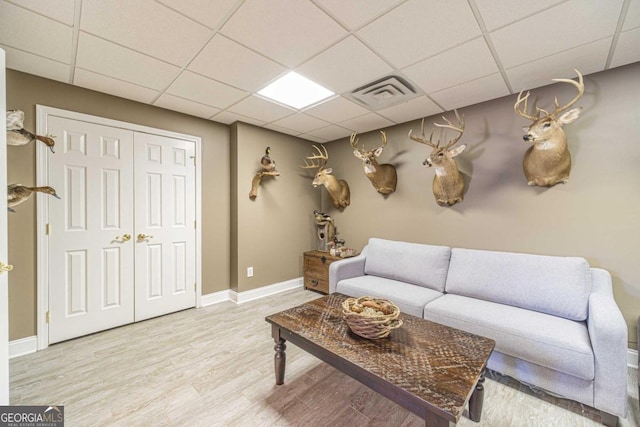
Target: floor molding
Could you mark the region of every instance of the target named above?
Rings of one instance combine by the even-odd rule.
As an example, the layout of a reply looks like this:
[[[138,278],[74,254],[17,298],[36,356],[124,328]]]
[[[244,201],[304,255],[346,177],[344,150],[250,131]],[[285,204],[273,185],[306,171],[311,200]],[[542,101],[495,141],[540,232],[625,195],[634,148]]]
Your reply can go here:
[[[627,355],[627,359],[628,367],[630,368],[637,369],[638,367],[638,363],[639,359],[638,352],[637,350],[629,349],[628,350]]]
[[[205,307],[211,305],[227,301],[231,301],[237,304],[240,304],[283,292],[303,287],[304,282],[302,277],[301,277],[278,283],[239,293],[233,290],[229,290],[221,291],[209,294],[203,295],[201,301],[201,307]]]
[[[9,342],[9,359],[37,352],[37,336],[32,336],[14,340]]]

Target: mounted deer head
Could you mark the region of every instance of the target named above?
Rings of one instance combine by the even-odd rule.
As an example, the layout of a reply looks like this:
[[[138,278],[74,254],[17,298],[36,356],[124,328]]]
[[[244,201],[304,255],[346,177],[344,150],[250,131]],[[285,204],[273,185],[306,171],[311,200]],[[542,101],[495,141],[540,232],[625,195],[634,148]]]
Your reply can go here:
[[[571,168],[571,158],[567,143],[566,134],[561,126],[574,122],[579,116],[582,108],[575,108],[567,111],[584,93],[583,77],[578,70],[574,70],[578,76],[578,81],[567,79],[553,79],[553,81],[569,83],[577,88],[578,94],[568,103],[561,107],[555,97],[555,110],[550,113],[536,106],[536,115],[527,114],[527,101],[531,93],[528,91],[523,98],[521,90],[513,110],[519,115],[532,121],[531,125],[522,128],[526,132],[523,137],[524,141],[534,143],[525,154],[523,162],[524,173],[529,185],[550,187],[558,183],[564,183],[568,181]]]
[[[325,167],[328,160],[328,153],[324,145],[322,150],[315,145],[313,145],[317,153],[310,156],[306,157],[305,164],[300,166],[305,169],[318,169],[312,182],[313,187],[317,187],[323,185],[326,189],[331,199],[334,206],[339,209],[347,207],[350,203],[350,192],[348,184],[345,180],[338,180],[335,176],[331,175],[333,169]],[[316,159],[320,161],[317,164],[315,161]],[[307,160],[311,160],[310,164]]]
[[[414,136],[411,129],[408,137],[417,142],[428,145],[432,150],[427,158],[423,161],[423,165],[435,167],[435,175],[433,181],[433,192],[437,203],[442,206],[451,206],[463,200],[464,188],[464,180],[458,169],[457,162],[453,159],[465,150],[466,145],[461,145],[455,148],[451,148],[459,141],[464,131],[464,119],[462,119],[455,110],[458,126],[453,125],[447,118],[443,116],[446,124],[433,123],[437,127],[450,129],[458,132],[458,136],[450,141],[444,146],[440,148],[440,140],[435,144],[431,141],[433,136],[433,131],[428,140],[425,136],[424,129],[424,118],[422,121],[422,133],[421,137]]]
[[[350,142],[354,156],[362,161],[365,174],[369,179],[376,190],[379,194],[387,195],[395,191],[397,183],[397,175],[395,167],[390,164],[379,164],[376,159],[382,152],[387,143],[387,138],[384,131],[380,131],[382,138],[382,145],[372,150],[357,147],[358,140],[355,132],[351,135]]]

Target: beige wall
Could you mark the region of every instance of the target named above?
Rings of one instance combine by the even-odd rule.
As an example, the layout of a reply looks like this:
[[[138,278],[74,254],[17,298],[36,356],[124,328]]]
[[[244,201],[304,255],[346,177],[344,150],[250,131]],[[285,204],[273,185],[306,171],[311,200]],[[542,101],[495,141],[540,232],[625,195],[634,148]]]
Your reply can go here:
[[[229,245],[229,226],[230,222],[229,199],[229,127],[209,121],[41,78],[7,69],[7,109],[22,109],[25,113],[25,128],[35,132],[35,105],[39,104],[202,137],[202,228],[203,294],[228,289],[230,256]],[[36,271],[35,202],[33,198],[16,209],[17,213],[9,215],[9,256],[14,268],[9,277],[9,309],[10,341],[36,334]],[[8,148],[8,183],[35,184],[35,145]]]
[[[640,102],[640,63],[585,77],[586,93],[577,105],[585,107],[579,119],[566,127],[573,161],[570,183],[546,189],[527,186],[522,170],[522,157],[528,146],[522,139],[522,128],[527,121],[513,112],[514,95],[462,109],[466,122],[466,131],[459,144],[467,144],[468,148],[458,159],[459,167],[472,178],[463,203],[450,208],[439,207],[434,201],[431,185],[435,170],[421,166],[429,147],[409,141],[408,129],[421,130],[419,121],[403,124],[387,129],[389,143],[382,156],[382,161],[395,163],[398,170],[398,189],[386,199],[376,193],[362,171],[361,163],[352,156],[347,138],[329,143],[330,164],[338,177],[347,180],[351,188],[351,205],[339,214],[323,199],[323,205],[335,215],[336,225],[349,246],[361,249],[370,236],[459,247],[534,253],[538,254],[584,256],[592,266],[606,268],[612,274],[615,297],[628,324],[630,345],[635,349],[637,317],[640,313],[640,263],[638,247],[640,240]],[[556,94],[561,101],[571,99],[576,91],[564,83],[533,90],[531,97],[540,99],[543,107],[552,103]],[[379,133],[368,133],[360,137],[360,142],[371,146],[379,143]],[[430,124],[441,119],[437,116],[426,120]]]
[[[278,283],[302,276],[302,253],[315,247],[315,233],[312,212],[320,207],[320,189],[314,189],[311,185],[311,177],[306,171],[297,167],[312,150],[309,142],[295,137],[241,123],[232,125],[231,153],[232,174],[232,257],[231,288],[241,292],[268,285]],[[252,179],[260,169],[260,161],[267,146],[271,147],[271,157],[276,163],[280,176],[263,178],[256,200],[249,200]],[[254,267],[254,277],[248,278],[246,272],[248,266]]]

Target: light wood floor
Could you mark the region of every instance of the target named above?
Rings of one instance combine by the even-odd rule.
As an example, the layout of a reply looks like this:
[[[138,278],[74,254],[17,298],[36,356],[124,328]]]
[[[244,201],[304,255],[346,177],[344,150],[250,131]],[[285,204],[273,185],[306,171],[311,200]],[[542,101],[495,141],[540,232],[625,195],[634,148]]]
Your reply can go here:
[[[193,309],[54,345],[44,351],[10,360],[11,405],[65,405],[66,426],[236,426],[424,426],[419,418],[292,345],[288,344],[285,386],[274,386],[273,342],[264,316],[321,296],[310,291],[296,290],[240,305],[227,302],[200,309]],[[485,385],[485,400],[481,423],[474,423],[464,416],[459,426],[598,426],[599,413],[591,408],[534,391],[508,378],[490,372]],[[630,412],[619,424],[624,427],[638,426],[640,422],[635,371],[630,371],[628,383]]]

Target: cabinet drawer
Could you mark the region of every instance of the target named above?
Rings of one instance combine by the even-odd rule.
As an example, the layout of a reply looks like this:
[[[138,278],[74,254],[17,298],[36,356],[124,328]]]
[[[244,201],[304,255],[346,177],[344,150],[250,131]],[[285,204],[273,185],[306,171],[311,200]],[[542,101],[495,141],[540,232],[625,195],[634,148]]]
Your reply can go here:
[[[329,267],[331,263],[342,258],[332,257],[329,253],[317,251],[304,252],[304,285],[305,289],[310,289],[325,293],[329,293]]]

